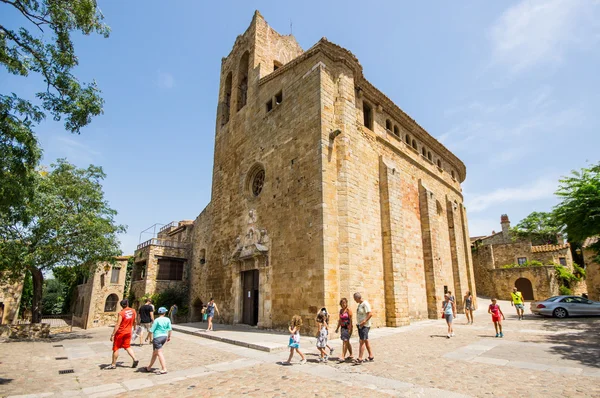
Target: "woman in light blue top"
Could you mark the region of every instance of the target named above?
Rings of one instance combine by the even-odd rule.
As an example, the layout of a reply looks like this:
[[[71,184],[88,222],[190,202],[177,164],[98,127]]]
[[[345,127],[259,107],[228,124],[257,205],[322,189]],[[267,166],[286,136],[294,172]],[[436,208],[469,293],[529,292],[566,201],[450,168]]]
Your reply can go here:
[[[171,338],[172,328],[170,319],[165,316],[168,310],[164,307],[160,307],[158,310],[159,317],[155,319],[150,330],[150,335],[153,342],[153,351],[150,363],[146,368],[146,371],[151,372],[152,370],[152,366],[158,357],[161,366],[161,370],[156,370],[156,374],[167,374],[166,362],[163,353],[162,348]]]
[[[445,299],[442,306],[443,316],[447,323],[448,329],[448,333],[447,337],[449,338],[454,336],[453,326],[452,325],[453,319],[456,314],[456,306],[454,301],[449,294],[445,294]]]

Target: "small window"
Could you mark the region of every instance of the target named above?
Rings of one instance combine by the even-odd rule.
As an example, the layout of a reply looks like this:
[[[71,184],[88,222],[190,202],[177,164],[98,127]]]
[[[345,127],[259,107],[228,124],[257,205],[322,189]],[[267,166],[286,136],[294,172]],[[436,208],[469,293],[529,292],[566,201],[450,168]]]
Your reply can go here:
[[[200,264],[203,265],[206,263],[206,249],[202,249],[200,252]]]
[[[266,104],[266,111],[269,112],[273,109],[273,101],[271,98]]]
[[[409,134],[406,134],[405,137],[405,141],[410,147],[411,143],[411,140]]]
[[[391,132],[392,130],[392,125],[391,120],[387,119],[386,120],[386,130],[387,130]]]
[[[103,287],[105,286],[105,276],[106,275],[102,274],[100,276],[100,286]]]
[[[414,138],[412,141],[412,147],[416,150],[418,149],[416,140]]]
[[[373,130],[373,113],[372,108],[367,102],[363,101],[363,118],[364,126],[372,130]]]
[[[432,161],[432,155],[430,151],[427,152],[427,157],[429,161]]]
[[[179,259],[158,259],[158,269],[157,280],[183,280],[183,269],[184,261]]]
[[[251,185],[252,192],[255,197],[259,196],[262,191],[264,185],[265,175],[265,170],[261,169],[257,171],[253,177],[252,182],[252,187]]]
[[[427,154],[426,148],[425,150],[425,147],[422,147],[422,154],[425,158]]]
[[[107,298],[105,302],[104,312],[115,312],[117,307],[118,300],[119,300],[117,295],[116,294],[112,294],[107,297]]]
[[[119,283],[120,269],[120,268],[113,267],[111,273],[111,284],[117,284]]]
[[[560,265],[565,266],[567,266],[567,262],[565,257],[560,257],[559,260]]]
[[[525,257],[520,257],[518,258],[517,259],[518,265],[523,265],[527,262],[527,258]]]
[[[398,137],[400,137],[400,134],[398,126],[394,126],[394,135]]]
[[[440,159],[438,159],[437,162],[437,166],[438,168],[442,168],[442,164]]]
[[[275,71],[279,69],[279,68],[283,66],[281,62],[274,60],[273,63],[273,71]]]
[[[453,169],[451,172],[451,175],[452,179],[455,179],[455,173]]]
[[[145,261],[143,262],[134,264],[134,268],[132,278],[133,281],[139,281],[144,279],[145,275],[146,262]]]
[[[277,105],[281,104],[283,100],[283,97],[282,90],[275,95],[275,102]]]

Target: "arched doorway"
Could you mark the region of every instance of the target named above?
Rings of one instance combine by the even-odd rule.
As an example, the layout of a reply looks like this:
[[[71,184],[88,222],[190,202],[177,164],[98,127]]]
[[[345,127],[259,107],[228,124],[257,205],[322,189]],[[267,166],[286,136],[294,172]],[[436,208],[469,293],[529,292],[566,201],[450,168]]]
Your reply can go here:
[[[534,300],[534,297],[532,285],[531,281],[525,278],[520,278],[515,281],[515,287],[522,293],[523,299],[528,300]]]

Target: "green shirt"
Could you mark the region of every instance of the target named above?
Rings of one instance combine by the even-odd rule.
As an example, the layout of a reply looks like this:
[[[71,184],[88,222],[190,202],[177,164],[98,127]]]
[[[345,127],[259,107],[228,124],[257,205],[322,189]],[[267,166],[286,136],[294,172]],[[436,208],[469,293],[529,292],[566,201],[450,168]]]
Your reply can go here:
[[[162,316],[155,319],[150,330],[151,333],[153,333],[153,338],[161,337],[164,336],[168,336],[168,332],[172,330],[171,323],[170,319],[164,316]]]

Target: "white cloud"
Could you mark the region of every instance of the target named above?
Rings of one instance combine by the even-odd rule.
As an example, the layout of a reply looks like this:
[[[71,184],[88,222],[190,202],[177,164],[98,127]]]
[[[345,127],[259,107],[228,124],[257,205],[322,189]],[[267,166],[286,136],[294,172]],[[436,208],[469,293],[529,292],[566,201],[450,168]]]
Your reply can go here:
[[[465,196],[470,198],[467,202],[466,207],[470,213],[475,213],[483,211],[492,206],[508,202],[512,203],[533,201],[550,198],[553,196],[558,186],[558,178],[549,176],[539,179],[535,182],[518,187],[501,188],[493,191],[484,193],[477,195]]]
[[[51,145],[58,156],[55,157],[64,157],[72,163],[76,163],[81,165],[86,164],[92,164],[96,158],[100,156],[100,152],[93,149],[90,146],[83,143],[81,137],[76,137],[80,139],[73,139],[73,138],[61,135],[57,135],[52,138]]]
[[[160,88],[169,89],[173,88],[175,84],[175,80],[173,75],[171,73],[158,71],[158,85]]]
[[[573,49],[589,49],[598,39],[598,30],[600,26],[596,21],[600,2],[588,0],[524,0],[506,10],[498,19],[491,28],[489,34],[492,46],[492,62],[503,67],[507,66],[514,74],[540,65],[556,65],[561,63],[566,53]]]

